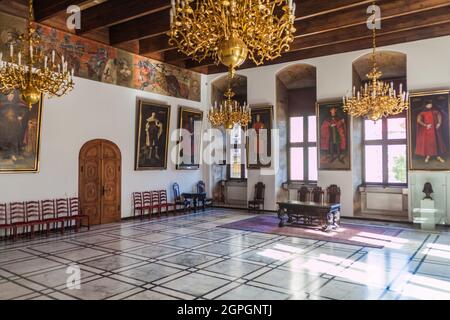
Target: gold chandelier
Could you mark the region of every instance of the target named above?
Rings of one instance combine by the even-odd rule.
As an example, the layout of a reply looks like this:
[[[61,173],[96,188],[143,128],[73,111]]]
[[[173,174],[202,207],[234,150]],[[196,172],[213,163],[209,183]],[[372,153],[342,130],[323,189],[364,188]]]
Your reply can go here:
[[[229,77],[228,88],[224,95],[227,99],[218,106],[216,101],[214,108],[213,106],[209,112],[208,118],[211,123],[213,127],[220,127],[222,126],[226,129],[233,129],[235,125],[239,125],[242,127],[246,128],[251,121],[251,109],[244,102],[244,106],[240,106],[237,101],[233,100],[234,94],[231,88],[231,79]]]
[[[71,73],[68,70],[68,63],[62,55],[60,63],[56,63],[56,54],[54,49],[50,58],[44,53],[40,37],[33,25],[34,16],[33,11],[33,0],[29,0],[29,15],[27,23],[27,31],[19,37],[19,44],[16,51],[13,44],[10,45],[10,57],[9,61],[3,61],[2,53],[0,53],[0,93],[7,94],[15,89],[20,92],[21,98],[28,106],[31,110],[33,104],[39,103],[41,95],[45,94],[49,97],[62,96],[73,89],[74,85],[73,80],[74,69]]]
[[[234,77],[236,68],[242,65],[248,57],[257,65],[261,65],[266,61],[280,57],[283,52],[289,51],[296,30],[294,26],[296,5],[292,0],[197,0],[194,5],[194,0],[172,0],[172,8],[170,14],[170,20],[169,43],[177,47],[179,51],[199,62],[211,58],[217,66],[220,62],[229,69],[229,82],[228,89],[225,94],[226,100],[221,103],[212,107],[209,113],[209,120],[214,127],[223,126],[227,129],[231,129],[237,124],[246,128],[251,121],[251,109],[246,105],[240,106],[238,102],[233,100],[234,94],[231,88],[231,81]]]
[[[394,89],[392,81],[390,84],[379,80],[383,74],[378,68],[376,60],[376,19],[373,20],[373,50],[371,58],[371,64],[372,68],[371,72],[367,75],[369,82],[356,93],[356,88],[353,87],[352,96],[343,96],[344,111],[354,117],[364,117],[371,120],[376,121],[384,117],[400,114],[409,108],[409,92],[403,91],[403,87],[401,83],[398,92]]]
[[[280,56],[284,52],[289,51],[290,45],[294,38],[295,5],[292,0],[196,0],[194,5],[194,0],[172,0],[170,38],[169,43],[177,47],[179,51],[200,62],[209,57],[217,64],[221,63],[228,67],[233,76],[236,67],[238,67],[246,60],[247,56],[257,65],[261,65],[267,60],[272,60]]]

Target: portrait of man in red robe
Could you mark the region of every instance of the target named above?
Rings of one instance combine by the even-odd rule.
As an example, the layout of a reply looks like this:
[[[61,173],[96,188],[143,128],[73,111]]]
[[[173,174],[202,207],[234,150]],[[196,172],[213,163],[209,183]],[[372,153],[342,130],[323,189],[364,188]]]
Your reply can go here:
[[[320,130],[320,148],[322,152],[327,154],[327,161],[332,164],[335,160],[345,164],[344,158],[347,147],[347,125],[345,119],[338,116],[336,107],[332,107],[329,111],[329,116],[324,119],[321,125]]]
[[[416,138],[415,155],[423,158],[425,163],[429,163],[430,159],[434,158],[441,163],[445,163],[443,156],[447,151],[447,147],[444,140],[443,124],[444,118],[442,112],[434,104],[432,100],[427,100],[423,109],[417,116],[416,121]]]

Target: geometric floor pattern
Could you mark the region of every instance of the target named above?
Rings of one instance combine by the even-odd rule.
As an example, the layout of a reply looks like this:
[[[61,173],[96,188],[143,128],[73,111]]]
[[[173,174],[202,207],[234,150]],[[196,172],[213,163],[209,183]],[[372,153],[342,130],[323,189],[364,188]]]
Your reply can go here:
[[[230,209],[212,209],[204,213],[141,221],[136,220],[96,227],[79,233],[68,232],[65,236],[54,234],[48,238],[38,236],[35,240],[20,240],[16,242],[0,242],[0,299],[139,299],[163,300],[172,299],[203,300],[217,299],[222,300],[350,299],[450,299],[450,234],[446,232],[431,233],[406,228],[395,238],[380,236],[371,240],[384,245],[384,249],[379,249],[291,237],[218,228],[218,226],[255,216]],[[81,270],[81,284],[79,289],[71,289],[67,287],[68,272],[75,266]]]

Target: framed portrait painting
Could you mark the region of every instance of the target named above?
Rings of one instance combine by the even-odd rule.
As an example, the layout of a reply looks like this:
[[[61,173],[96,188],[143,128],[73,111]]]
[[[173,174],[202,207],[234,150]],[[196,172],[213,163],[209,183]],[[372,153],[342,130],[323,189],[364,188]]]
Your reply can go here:
[[[317,119],[317,133],[319,170],[351,170],[351,158],[350,127],[350,123],[351,119],[349,115],[343,111],[343,102],[324,102],[322,103],[317,103],[316,109]]]
[[[419,92],[411,94],[410,101],[410,108],[408,112],[409,126],[409,158],[410,170],[443,171],[450,171],[450,137],[449,122],[450,100],[449,101],[450,90],[444,90],[442,91]]]
[[[18,91],[13,91],[7,95],[0,95],[0,173],[16,173],[39,172],[39,156],[41,127],[42,97],[38,104],[33,105],[31,109],[20,99],[20,95]]]
[[[168,146],[169,138],[170,115],[171,109],[169,105],[164,105],[144,100],[139,100],[137,108],[136,141],[135,164],[135,170],[162,170],[167,169]]]
[[[273,119],[273,106],[269,105],[260,105],[258,106],[251,106],[251,123],[249,124],[247,138],[247,165],[248,169],[253,169],[270,168],[272,163],[271,159],[272,153],[272,132],[271,134]]]
[[[196,170],[200,168],[200,163],[203,122],[203,111],[182,106],[179,108],[178,121],[179,137],[178,142],[177,163],[176,170]]]

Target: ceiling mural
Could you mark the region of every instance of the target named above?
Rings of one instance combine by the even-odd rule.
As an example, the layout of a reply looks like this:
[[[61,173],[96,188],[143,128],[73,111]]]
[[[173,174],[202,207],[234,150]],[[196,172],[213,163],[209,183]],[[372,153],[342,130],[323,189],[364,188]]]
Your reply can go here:
[[[200,86],[201,78],[200,74],[137,55],[68,33],[38,24],[36,29],[41,36],[44,53],[50,56],[54,48],[59,56],[64,55],[73,68],[76,76],[87,79],[136,89],[163,95],[197,101],[201,100],[201,90]],[[19,35],[24,32],[25,24],[24,19],[2,13],[0,13],[0,42],[0,49],[5,57],[9,55],[9,47],[10,43],[17,41]]]

